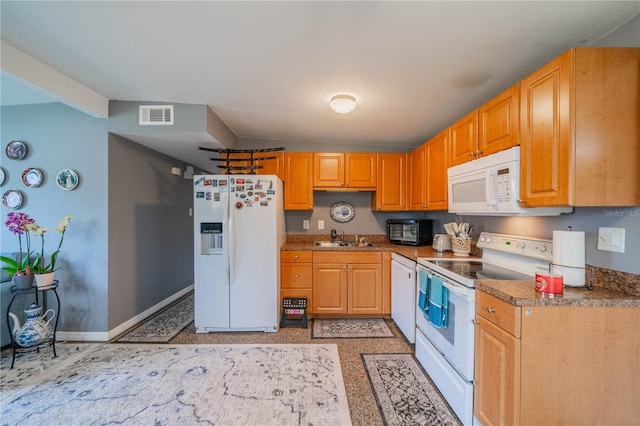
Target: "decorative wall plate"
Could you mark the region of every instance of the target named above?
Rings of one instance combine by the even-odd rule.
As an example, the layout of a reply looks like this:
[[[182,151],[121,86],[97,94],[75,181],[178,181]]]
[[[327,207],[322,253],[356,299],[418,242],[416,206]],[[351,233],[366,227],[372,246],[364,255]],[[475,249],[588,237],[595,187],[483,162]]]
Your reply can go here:
[[[22,181],[25,186],[30,187],[36,187],[40,185],[42,181],[42,175],[41,171],[37,168],[28,168],[23,171],[22,176]]]
[[[13,210],[18,209],[22,205],[23,199],[22,193],[17,190],[13,189],[7,191],[3,194],[2,201],[4,206],[8,209]]]
[[[27,148],[26,144],[22,141],[11,141],[6,147],[5,151],[8,158],[14,160],[19,160],[25,157],[27,153]]]
[[[64,169],[59,171],[56,177],[56,182],[59,188],[66,190],[71,190],[75,189],[78,184],[79,180],[77,173],[71,169]]]
[[[345,202],[339,202],[332,205],[330,209],[330,216],[334,221],[343,223],[351,221],[355,215],[355,210],[354,206],[349,203]]]
[[[0,186],[4,183],[5,177],[4,168],[3,170],[0,166]]]

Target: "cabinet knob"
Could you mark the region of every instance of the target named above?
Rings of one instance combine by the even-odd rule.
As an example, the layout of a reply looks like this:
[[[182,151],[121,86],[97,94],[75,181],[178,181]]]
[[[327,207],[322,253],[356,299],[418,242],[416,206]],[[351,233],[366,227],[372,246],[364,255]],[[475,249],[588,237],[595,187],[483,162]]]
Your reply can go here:
[[[296,274],[294,275],[294,279],[297,279],[299,276],[300,275]]]
[[[526,204],[525,200],[519,199],[517,201],[519,205],[524,205]]]
[[[479,150],[477,151],[476,152],[476,156],[478,157],[482,156],[483,152],[484,151]]]
[[[294,259],[296,260],[300,257],[298,255],[294,255]]]
[[[488,313],[494,313],[495,311],[496,310],[490,307],[487,307],[486,309]]]
[[[474,152],[470,152],[469,154],[471,157],[475,157],[475,153]]]
[[[342,181],[341,186],[345,186],[344,181],[343,183]]]

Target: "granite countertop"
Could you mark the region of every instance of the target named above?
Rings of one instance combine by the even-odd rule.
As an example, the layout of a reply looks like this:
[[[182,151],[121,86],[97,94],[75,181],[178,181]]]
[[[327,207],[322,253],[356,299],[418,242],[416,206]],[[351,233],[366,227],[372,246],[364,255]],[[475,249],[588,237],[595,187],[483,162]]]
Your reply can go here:
[[[476,288],[516,306],[596,306],[640,307],[640,294],[638,276],[633,274],[622,274],[588,266],[588,275],[593,286],[592,290],[585,288],[566,287],[562,296],[551,296],[535,291],[535,284],[534,280],[528,281],[498,280],[476,280]],[[291,234],[280,250],[287,251],[383,251],[396,253],[416,261],[419,258],[443,259],[452,258],[463,259],[450,252],[436,252],[429,246],[409,246],[389,243],[384,235],[359,235],[374,245],[362,247],[353,246],[331,247],[314,247],[314,241],[329,241],[329,235]],[[465,259],[482,258],[482,250],[472,245],[472,255]],[[355,235],[345,235],[345,241],[355,241]]]
[[[476,288],[515,306],[578,306],[601,307],[611,306],[620,307],[640,307],[640,297],[629,294],[611,290],[606,288],[594,286],[593,291],[583,287],[565,287],[562,295],[547,295],[535,290],[535,281],[476,280]]]
[[[431,258],[460,258],[454,255],[451,251],[441,253],[435,251],[429,246],[412,246],[393,244],[386,242],[379,242],[368,240],[374,246],[366,246],[362,247],[352,246],[330,247],[318,247],[314,246],[314,241],[319,241],[321,240],[305,241],[287,241],[281,248],[282,251],[374,251],[388,251],[396,253],[411,259],[415,261],[418,257]],[[477,258],[477,256],[469,256],[472,258]]]

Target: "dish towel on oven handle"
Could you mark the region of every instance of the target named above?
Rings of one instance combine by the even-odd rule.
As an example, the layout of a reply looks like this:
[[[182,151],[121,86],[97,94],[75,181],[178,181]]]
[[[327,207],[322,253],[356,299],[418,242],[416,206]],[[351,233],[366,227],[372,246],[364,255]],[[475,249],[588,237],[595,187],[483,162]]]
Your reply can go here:
[[[420,310],[426,313],[428,309],[427,298],[429,275],[428,271],[421,269],[418,270],[419,291],[418,306]]]
[[[446,328],[448,323],[448,290],[444,287],[442,278],[430,274],[427,287],[427,308],[425,312],[428,320],[433,325],[438,328]]]

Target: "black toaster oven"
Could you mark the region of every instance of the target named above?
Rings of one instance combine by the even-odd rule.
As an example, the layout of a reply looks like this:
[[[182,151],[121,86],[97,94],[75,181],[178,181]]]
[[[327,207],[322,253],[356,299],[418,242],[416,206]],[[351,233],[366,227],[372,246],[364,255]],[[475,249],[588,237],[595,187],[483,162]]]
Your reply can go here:
[[[419,246],[422,245],[428,245],[432,244],[433,238],[433,221],[430,219],[387,219],[387,238],[390,243]]]

